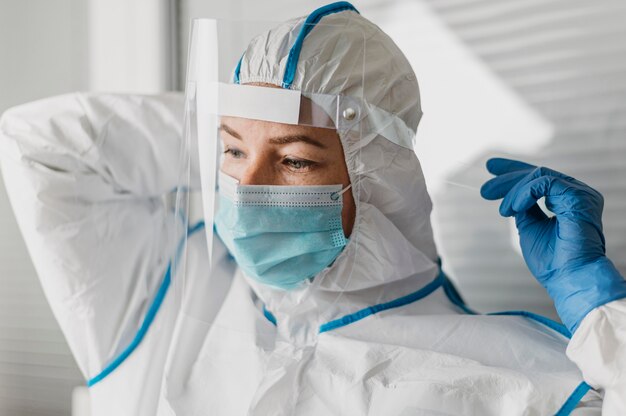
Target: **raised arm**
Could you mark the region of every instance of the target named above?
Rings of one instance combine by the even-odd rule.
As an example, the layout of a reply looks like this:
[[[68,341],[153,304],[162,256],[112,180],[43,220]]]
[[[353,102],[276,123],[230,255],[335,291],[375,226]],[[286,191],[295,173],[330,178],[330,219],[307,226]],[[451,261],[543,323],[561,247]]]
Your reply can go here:
[[[547,290],[561,319],[573,335],[566,353],[579,367],[586,381],[593,387],[604,391],[602,413],[609,415],[626,415],[626,281],[605,254],[605,241],[602,228],[603,197],[596,190],[573,178],[553,170],[507,159],[491,159],[487,165],[488,170],[497,176],[482,186],[481,193],[487,199],[503,199],[500,208],[501,215],[514,217],[518,228],[523,255],[531,272]],[[548,217],[536,203],[544,197],[546,206],[555,216]]]
[[[7,111],[0,120],[0,149],[2,172],[14,211],[47,297],[83,373],[88,378],[98,373],[107,362],[125,348],[135,334],[163,278],[175,240],[172,214],[167,211],[163,196],[178,186],[183,99],[175,94],[160,97],[76,93],[47,99],[23,105]]]

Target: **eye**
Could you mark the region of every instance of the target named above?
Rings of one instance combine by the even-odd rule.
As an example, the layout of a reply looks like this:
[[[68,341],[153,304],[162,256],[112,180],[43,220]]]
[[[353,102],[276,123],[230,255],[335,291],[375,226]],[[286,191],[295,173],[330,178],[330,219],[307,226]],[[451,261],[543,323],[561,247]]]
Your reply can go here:
[[[235,159],[240,159],[244,157],[245,155],[243,152],[238,149],[234,148],[227,148],[224,152],[224,154],[226,154]]]
[[[307,160],[290,158],[286,158],[282,160],[286,166],[292,170],[299,171],[303,171],[310,170],[317,163]]]

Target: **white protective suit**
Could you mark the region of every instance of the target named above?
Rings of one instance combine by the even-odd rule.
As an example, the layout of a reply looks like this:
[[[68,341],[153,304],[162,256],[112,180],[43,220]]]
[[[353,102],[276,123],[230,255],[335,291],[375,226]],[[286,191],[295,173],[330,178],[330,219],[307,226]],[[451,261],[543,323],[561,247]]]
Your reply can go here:
[[[626,300],[615,301],[591,311],[570,340],[560,325],[540,323],[533,315],[470,315],[440,270],[430,224],[431,205],[418,159],[401,135],[414,134],[421,115],[417,82],[405,57],[381,30],[351,10],[324,16],[324,21],[358,26],[367,37],[365,85],[351,83],[350,30],[322,40],[311,30],[303,47],[292,89],[350,96],[357,90],[372,104],[399,118],[409,129],[385,129],[356,141],[341,137],[352,183],[359,183],[356,220],[350,242],[335,262],[316,277],[324,282],[313,295],[302,297],[305,289],[285,292],[259,285],[242,274],[221,244],[213,247],[213,270],[209,270],[206,239],[198,224],[185,242],[187,282],[179,299],[170,284],[180,271],[169,260],[182,236],[163,196],[180,186],[176,159],[182,130],[183,99],[175,94],[156,97],[96,94],[71,94],[30,103],[7,111],[1,120],[2,172],[16,216],[47,296],[83,374],[90,383],[93,415],[456,415],[461,414],[494,415],[597,414],[626,415]],[[238,81],[281,84],[284,58],[303,18],[290,21],[254,39],[243,56]],[[359,240],[359,257],[352,241]],[[354,266],[346,278],[346,265]],[[219,276],[207,283],[206,275]]]

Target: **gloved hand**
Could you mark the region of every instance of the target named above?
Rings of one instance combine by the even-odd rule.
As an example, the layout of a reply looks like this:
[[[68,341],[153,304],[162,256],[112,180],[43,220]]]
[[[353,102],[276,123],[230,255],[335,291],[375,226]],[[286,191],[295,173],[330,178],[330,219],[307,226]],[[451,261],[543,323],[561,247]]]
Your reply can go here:
[[[605,254],[605,241],[602,229],[601,218],[604,200],[600,193],[578,180],[553,170],[503,158],[493,158],[486,163],[488,171],[497,176],[482,185],[481,194],[485,199],[492,200],[503,198],[499,211],[503,217],[514,216],[519,233],[522,252],[530,271],[547,290],[563,323],[573,333],[587,313],[593,309],[614,300],[626,297],[626,282]],[[548,217],[536,203],[544,196],[546,207],[556,216]]]

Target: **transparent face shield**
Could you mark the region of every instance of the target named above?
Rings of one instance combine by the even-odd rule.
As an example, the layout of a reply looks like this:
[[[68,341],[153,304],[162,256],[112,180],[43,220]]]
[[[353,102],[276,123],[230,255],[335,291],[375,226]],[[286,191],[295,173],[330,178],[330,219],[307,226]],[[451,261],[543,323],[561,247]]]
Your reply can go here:
[[[238,305],[243,319],[252,322],[244,332],[265,336],[272,344],[283,322],[288,334],[294,327],[305,328],[298,342],[309,344],[315,341],[321,325],[329,319],[325,314],[338,302],[341,292],[324,290],[333,275],[328,272],[336,262],[342,262],[342,279],[349,281],[359,254],[357,235],[350,235],[346,220],[354,221],[360,186],[350,175],[351,167],[361,165],[358,150],[346,155],[348,143],[358,143],[364,131],[368,107],[362,97],[325,94],[268,86],[264,83],[233,83],[234,70],[252,38],[275,26],[275,22],[228,22],[196,18],[191,29],[187,74],[183,139],[181,144],[180,183],[174,202],[185,238],[175,257],[178,272],[172,279],[173,291],[180,309],[175,346],[169,356],[166,376],[169,401],[201,406],[204,400],[184,398],[190,394],[184,387],[201,364],[191,362],[206,348],[211,331],[243,331],[231,328],[232,321],[218,314],[225,304]],[[277,370],[284,358],[284,351],[266,351],[267,373]],[[193,379],[194,391],[208,393],[212,382],[210,376]],[[300,31],[340,30],[318,22],[314,28],[301,27]],[[365,42],[362,37],[351,45],[358,56]],[[348,245],[352,254],[344,260]],[[254,323],[260,315],[264,324]]]
[[[303,186],[342,186],[338,189],[328,189],[338,204],[349,180],[332,173],[346,170],[344,158],[333,157],[331,162],[335,164],[322,171],[304,175],[299,166],[311,162],[299,156],[297,152],[304,153],[312,146],[342,152],[341,138],[350,133],[353,140],[360,134],[360,120],[365,114],[365,107],[358,97],[310,93],[252,83],[246,85],[232,84],[233,70],[249,39],[269,24],[249,22],[225,25],[220,22],[199,19],[195,21],[191,32],[188,74],[186,88],[186,146],[198,154],[203,216],[206,224],[213,223],[218,212],[220,188],[232,199],[238,185],[250,186],[244,192],[272,192],[281,190],[271,186],[291,186],[287,191]],[[252,172],[255,163],[270,164],[274,160],[256,156],[273,151],[272,157],[285,157],[292,149],[285,150],[286,145],[295,145],[294,156],[281,161],[286,171],[263,177],[264,172]],[[209,261],[213,261],[212,256],[216,235],[214,227],[204,227],[208,243]],[[283,197],[283,203],[304,203]],[[250,196],[244,201],[236,201],[242,203],[254,201]],[[275,171],[283,168],[273,165]],[[317,24],[316,31],[323,25]]]

